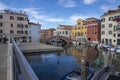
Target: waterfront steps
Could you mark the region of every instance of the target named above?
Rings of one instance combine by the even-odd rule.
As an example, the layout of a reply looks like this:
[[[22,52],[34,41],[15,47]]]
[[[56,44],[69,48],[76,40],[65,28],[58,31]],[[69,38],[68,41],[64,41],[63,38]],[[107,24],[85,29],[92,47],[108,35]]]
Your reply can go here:
[[[43,44],[39,43],[20,43],[19,45],[21,50],[25,53],[30,52],[34,52],[47,51],[52,51],[59,50],[63,50],[63,48],[62,47],[58,47],[50,45]]]
[[[7,65],[8,51],[8,44],[0,44],[0,80],[7,80]]]

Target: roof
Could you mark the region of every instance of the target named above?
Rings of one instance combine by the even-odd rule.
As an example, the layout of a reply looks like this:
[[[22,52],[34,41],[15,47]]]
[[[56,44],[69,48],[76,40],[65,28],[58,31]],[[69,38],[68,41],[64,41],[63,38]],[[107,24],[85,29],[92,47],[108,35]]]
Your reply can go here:
[[[74,26],[68,25],[63,25],[59,24],[58,26],[63,27],[72,27]]]
[[[109,10],[100,17],[113,14],[118,13],[120,13],[120,6],[118,6],[118,9],[114,10]]]
[[[24,11],[20,10],[20,12],[16,12],[9,10],[0,10],[0,14],[8,14],[19,15],[28,16]]]
[[[58,28],[62,30],[70,30],[75,26],[67,25],[59,25],[59,27]]]
[[[30,25],[36,25],[41,26],[41,24],[32,22],[27,23]]]

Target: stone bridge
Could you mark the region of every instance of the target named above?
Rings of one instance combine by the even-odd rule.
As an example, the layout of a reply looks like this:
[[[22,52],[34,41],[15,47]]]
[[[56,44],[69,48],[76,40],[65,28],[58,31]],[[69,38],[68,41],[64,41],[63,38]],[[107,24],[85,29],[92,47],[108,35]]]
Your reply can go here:
[[[53,36],[48,38],[47,37],[46,42],[49,42],[53,40],[60,39],[64,41],[68,44],[72,43],[72,39],[62,36]]]

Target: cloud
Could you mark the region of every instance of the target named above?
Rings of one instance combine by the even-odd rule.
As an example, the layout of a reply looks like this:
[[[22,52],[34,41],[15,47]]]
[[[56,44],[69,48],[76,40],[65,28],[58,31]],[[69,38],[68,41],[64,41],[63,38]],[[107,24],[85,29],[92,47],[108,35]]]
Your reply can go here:
[[[61,7],[62,6],[66,8],[75,7],[76,5],[76,1],[74,0],[59,0],[58,3]]]
[[[104,11],[106,11],[110,9],[110,6],[108,6],[104,4],[105,5],[103,5],[99,8]]]
[[[92,17],[99,18],[99,15],[97,14],[88,15],[86,14],[82,15],[84,14],[72,14],[74,15],[70,16],[70,20],[73,21],[75,21],[80,18],[81,19],[85,20],[86,19]]]
[[[117,0],[109,0],[109,3],[113,3]]]
[[[98,0],[83,0],[83,3],[88,5],[93,3],[97,1]]]
[[[111,9],[116,9],[118,7],[115,5],[109,5],[103,4],[105,5],[100,6],[101,11],[105,12],[106,11],[110,10]]]
[[[49,22],[63,22],[65,20],[61,18],[56,18],[49,15],[45,15],[45,12],[41,10],[40,10],[37,8],[28,8],[24,9],[21,9],[24,11],[28,13],[31,17],[42,21]]]
[[[0,10],[6,9],[9,8],[9,7],[0,2]]]

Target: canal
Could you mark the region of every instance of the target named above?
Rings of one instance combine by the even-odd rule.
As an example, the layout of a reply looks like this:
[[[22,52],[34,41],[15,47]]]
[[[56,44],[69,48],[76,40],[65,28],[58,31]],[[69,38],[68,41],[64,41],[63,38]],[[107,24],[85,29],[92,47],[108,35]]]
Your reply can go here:
[[[76,68],[80,68],[81,66],[81,59],[84,58],[85,58],[88,63],[89,61],[89,67],[90,65],[91,69],[99,69],[101,65],[102,66],[103,66],[114,61],[114,62],[116,65],[119,71],[120,67],[120,65],[117,65],[118,61],[120,64],[120,59],[119,61],[120,56],[119,56],[112,52],[102,51],[100,50],[98,51],[91,47],[87,47],[84,45],[78,46],[68,45],[66,46],[65,46],[63,51],[46,52],[42,52],[36,53],[25,54],[26,57],[29,63],[38,77],[39,79],[40,80],[59,80],[64,76],[70,72],[76,69]]]

